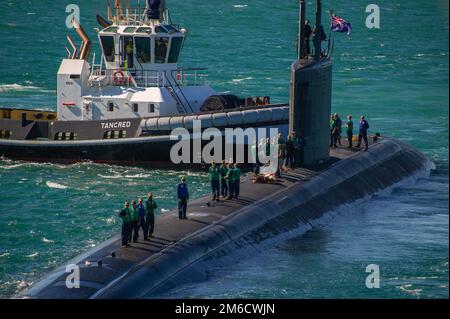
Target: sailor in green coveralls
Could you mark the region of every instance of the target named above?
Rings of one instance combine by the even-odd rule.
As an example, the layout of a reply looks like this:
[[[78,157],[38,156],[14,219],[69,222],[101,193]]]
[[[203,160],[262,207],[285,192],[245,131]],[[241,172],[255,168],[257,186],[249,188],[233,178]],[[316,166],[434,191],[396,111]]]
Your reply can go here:
[[[227,197],[228,193],[228,188],[226,178],[228,171],[227,165],[225,161],[226,160],[222,160],[222,165],[220,166],[221,186],[221,196],[225,198]]]
[[[131,229],[129,235],[129,241],[130,243],[132,239],[135,244],[138,240],[138,236],[139,237],[138,233],[139,229],[139,214],[137,205],[135,200],[132,200],[131,205],[129,208],[130,213],[131,217]]]
[[[131,219],[131,215],[128,202],[126,202],[123,209],[121,211],[119,215],[119,216],[122,220],[122,245],[123,247],[127,247],[131,246],[128,243],[129,238],[131,231],[132,224]]]
[[[234,195],[236,199],[238,199],[240,192],[240,181],[241,171],[236,162],[234,165]]]
[[[213,201],[219,201],[220,199],[220,176],[221,176],[220,172],[220,168],[217,166],[215,161],[212,161],[212,165],[209,169],[209,174],[213,196]]]
[[[234,168],[233,163],[229,163],[228,168],[227,176],[224,178],[227,180],[228,186],[228,195],[227,200],[231,200],[233,197],[235,193],[235,172]]]

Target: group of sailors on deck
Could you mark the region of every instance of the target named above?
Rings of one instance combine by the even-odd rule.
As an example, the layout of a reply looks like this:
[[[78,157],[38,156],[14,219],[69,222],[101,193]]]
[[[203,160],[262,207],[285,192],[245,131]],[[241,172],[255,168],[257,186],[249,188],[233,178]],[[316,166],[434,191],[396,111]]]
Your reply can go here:
[[[274,176],[281,177],[282,172],[302,164],[305,141],[302,133],[299,137],[294,130],[285,140],[281,132],[277,137],[262,139],[257,146],[255,142],[251,147],[251,153],[255,161],[253,172],[258,175],[261,165],[258,154],[272,155],[276,154],[278,161],[277,171]],[[153,194],[149,193],[145,204],[142,198],[125,203],[124,207],[120,212],[119,217],[123,220],[122,231],[122,243],[123,247],[129,247],[131,242],[137,242],[139,238],[139,232],[142,228],[143,241],[149,241],[149,237],[153,235],[155,223],[155,211],[158,206],[153,198]],[[241,170],[238,163],[227,162],[223,160],[220,166],[213,160],[208,170],[212,194],[212,200],[219,202],[221,197],[227,200],[238,199],[240,194]],[[177,189],[179,220],[187,219],[187,209],[189,198],[189,192],[185,177],[182,177]],[[342,121],[339,114],[335,113],[330,116],[330,147],[341,145]],[[368,148],[368,140],[367,136],[369,125],[364,116],[361,115],[359,125],[358,148],[364,140],[366,151]],[[353,125],[352,116],[348,114],[345,126],[349,149],[353,147]]]
[[[342,146],[341,140],[342,130],[343,123],[338,113],[335,113],[330,116],[330,147],[337,148],[338,145]],[[365,150],[368,150],[369,143],[368,140],[368,133],[369,125],[364,115],[361,115],[359,123],[358,144],[355,146],[358,148],[361,146],[361,142],[364,141],[365,146]],[[345,124],[345,131],[348,143],[348,148],[353,148],[354,125],[352,115],[348,115],[347,120]]]
[[[294,169],[297,165],[301,166],[303,163],[303,156],[305,145],[305,140],[302,133],[299,135],[294,131],[285,139],[281,132],[276,137],[264,139],[263,137],[258,145],[254,144],[251,147],[251,153],[255,161],[253,173],[258,174],[262,165],[259,159],[259,154],[264,154],[267,158],[274,154],[278,161],[277,169],[275,174],[277,177],[281,177],[281,172],[290,169]]]
[[[143,240],[146,241],[150,241],[149,237],[152,237],[155,229],[155,210],[159,207],[153,197],[153,193],[148,193],[148,197],[144,204],[142,197],[137,202],[135,200],[125,202],[124,206],[120,211],[119,216],[122,220],[122,230],[121,234],[122,238],[122,247],[130,247],[130,242],[137,243],[139,238],[139,232],[142,228]],[[187,219],[187,206],[189,199],[189,192],[185,177],[182,177],[177,189],[179,217],[180,220]]]

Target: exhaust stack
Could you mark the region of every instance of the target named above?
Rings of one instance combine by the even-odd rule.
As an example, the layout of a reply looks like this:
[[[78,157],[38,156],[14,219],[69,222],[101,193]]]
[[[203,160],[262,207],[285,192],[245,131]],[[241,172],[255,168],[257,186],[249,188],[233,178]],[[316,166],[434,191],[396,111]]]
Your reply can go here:
[[[79,51],[80,53],[78,57],[78,59],[88,61],[91,52],[92,46],[92,42],[89,38],[84,30],[77,20],[76,20],[74,16],[71,21],[71,23],[77,33],[80,37],[82,41],[82,43]],[[67,38],[69,42],[74,50],[72,55],[71,56],[72,59],[76,59],[78,50],[76,48],[72,40],[69,35]]]

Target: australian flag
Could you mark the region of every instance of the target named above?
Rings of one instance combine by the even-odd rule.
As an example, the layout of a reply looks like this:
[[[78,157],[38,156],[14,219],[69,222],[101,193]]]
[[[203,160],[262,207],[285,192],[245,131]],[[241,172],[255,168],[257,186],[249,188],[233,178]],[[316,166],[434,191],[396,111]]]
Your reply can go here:
[[[336,32],[345,32],[349,35],[351,34],[352,30],[352,24],[347,21],[336,15],[332,15],[331,20],[331,31]]]

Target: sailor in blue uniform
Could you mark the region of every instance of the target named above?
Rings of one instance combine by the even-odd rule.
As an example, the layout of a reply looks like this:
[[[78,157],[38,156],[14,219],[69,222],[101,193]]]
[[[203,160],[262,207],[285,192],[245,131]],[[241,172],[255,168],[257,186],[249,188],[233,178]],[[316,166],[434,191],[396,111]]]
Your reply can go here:
[[[361,141],[364,140],[365,146],[365,150],[368,150],[368,136],[367,138],[368,133],[369,125],[367,121],[365,120],[365,116],[361,116],[359,126],[359,135],[357,147],[359,148],[361,145]]]
[[[182,176],[181,181],[181,182],[178,186],[178,192],[177,190],[178,196],[178,201],[179,207],[178,205],[179,211],[179,219],[187,219],[186,213],[187,211],[187,203],[189,199],[189,193],[187,185],[185,182],[185,178],[183,177]]]

